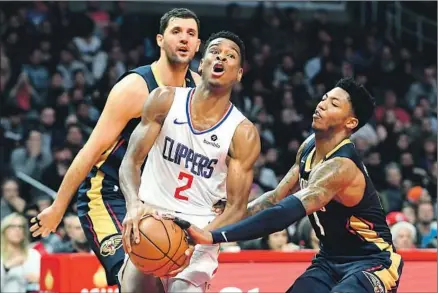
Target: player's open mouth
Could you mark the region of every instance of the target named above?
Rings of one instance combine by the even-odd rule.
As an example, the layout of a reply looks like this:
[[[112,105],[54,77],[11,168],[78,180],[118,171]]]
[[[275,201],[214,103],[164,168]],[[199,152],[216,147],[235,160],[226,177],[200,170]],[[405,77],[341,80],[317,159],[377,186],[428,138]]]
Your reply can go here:
[[[219,63],[216,63],[213,67],[212,72],[213,76],[218,77],[222,75],[223,75],[224,71],[224,67],[223,64]]]
[[[188,52],[188,48],[186,47],[180,47],[178,50],[178,52],[185,53],[187,53]]]

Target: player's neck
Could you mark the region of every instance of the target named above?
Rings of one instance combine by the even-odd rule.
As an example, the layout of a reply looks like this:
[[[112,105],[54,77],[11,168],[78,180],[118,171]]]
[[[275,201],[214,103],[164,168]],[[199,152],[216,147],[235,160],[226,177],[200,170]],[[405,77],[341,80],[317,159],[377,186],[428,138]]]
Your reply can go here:
[[[219,115],[218,117],[224,113],[228,109],[230,105],[230,94],[231,94],[229,90],[217,90],[208,86],[202,82],[196,88],[195,92],[193,96],[192,107],[195,113],[201,114],[203,116],[211,117],[218,113]]]
[[[172,64],[165,58],[159,58],[159,60],[155,62],[155,69],[159,79],[162,83],[166,86],[182,87],[185,83],[185,77],[189,68],[189,64]]]
[[[344,140],[349,137],[344,133],[340,132],[340,133],[333,134],[333,133],[316,132],[315,135],[315,159],[319,161],[320,160],[321,160],[330,152]]]

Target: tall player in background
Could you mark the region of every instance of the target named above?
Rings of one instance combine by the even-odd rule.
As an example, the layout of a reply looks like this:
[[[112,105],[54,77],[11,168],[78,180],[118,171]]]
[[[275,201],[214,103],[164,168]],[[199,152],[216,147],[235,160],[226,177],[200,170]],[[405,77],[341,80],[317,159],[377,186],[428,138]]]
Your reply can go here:
[[[89,242],[106,271],[108,284],[113,286],[118,280],[117,276],[124,260],[124,251],[122,245],[122,222],[126,214],[126,203],[124,197],[119,188],[119,182],[118,172],[122,159],[125,154],[130,136],[135,127],[140,121],[141,112],[144,104],[150,92],[159,86],[195,86],[195,80],[200,81],[199,75],[189,70],[189,64],[198,50],[200,43],[198,36],[199,30],[199,21],[197,17],[192,11],[185,9],[173,9],[163,15],[160,21],[160,31],[156,38],[160,51],[160,59],[153,64],[137,68],[126,73],[113,88],[110,93],[102,114],[88,141],[77,155],[65,176],[52,206],[42,212],[32,220],[36,223],[31,229],[35,235],[47,236],[51,232],[55,232],[73,196],[79,187],[77,203],[81,224]],[[144,292],[141,285],[137,285],[139,292]]]
[[[138,222],[145,213],[153,214],[156,210],[170,214],[177,215],[206,229],[213,229],[239,221],[245,216],[250,189],[253,179],[253,166],[260,153],[260,139],[255,126],[229,101],[233,86],[243,77],[244,45],[240,38],[232,33],[223,31],[212,35],[207,42],[205,51],[199,69],[201,73],[201,82],[197,87],[192,89],[169,87],[160,87],[151,93],[142,112],[142,120],[133,133],[120,169],[120,183],[128,205],[128,213],[125,223],[124,238],[129,252],[132,233],[134,241],[139,242]],[[195,246],[189,266],[182,272],[171,272],[175,277],[163,279],[164,290],[171,293],[186,292],[206,292],[208,283],[217,269],[219,245]],[[121,270],[122,287],[142,275],[128,259],[126,267]],[[214,203],[224,199],[228,200],[222,215],[216,216],[211,210]],[[142,175],[140,169],[147,155],[148,159]],[[153,292],[149,287],[145,292]]]
[[[321,243],[321,248],[311,265],[295,282],[287,292],[296,293],[341,293],[364,292],[375,293],[396,292],[403,267],[403,261],[393,246],[392,239],[378,195],[363,163],[348,137],[367,122],[374,111],[374,100],[363,86],[358,86],[353,79],[342,79],[336,84],[335,88],[325,94],[315,110],[312,124],[315,134],[309,137],[300,148],[294,165],[276,189],[263,195],[250,204],[249,213],[254,215],[238,223],[207,232],[177,218],[174,220],[181,226],[186,228],[193,240],[198,243],[206,244],[254,239],[281,230],[308,215],[312,225]],[[299,184],[301,188],[299,192],[289,195]]]

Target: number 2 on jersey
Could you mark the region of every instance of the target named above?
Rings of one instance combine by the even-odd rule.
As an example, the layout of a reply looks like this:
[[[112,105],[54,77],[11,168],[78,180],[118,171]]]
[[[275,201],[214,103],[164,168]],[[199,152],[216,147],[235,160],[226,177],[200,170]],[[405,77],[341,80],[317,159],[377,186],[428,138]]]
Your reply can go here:
[[[193,180],[193,175],[180,171],[178,178],[180,180],[187,179],[186,184],[182,186],[176,188],[174,195],[175,198],[182,200],[188,200],[188,197],[181,194],[181,192],[186,190],[190,188],[192,184]]]

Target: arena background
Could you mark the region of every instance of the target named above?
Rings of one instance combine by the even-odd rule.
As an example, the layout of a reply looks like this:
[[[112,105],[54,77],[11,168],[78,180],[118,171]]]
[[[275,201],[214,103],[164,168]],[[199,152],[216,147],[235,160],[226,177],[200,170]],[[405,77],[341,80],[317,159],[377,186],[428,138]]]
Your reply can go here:
[[[16,278],[26,283],[27,292],[43,291],[60,292],[113,292],[115,288],[107,288],[104,274],[95,257],[91,254],[75,214],[76,208],[73,201],[57,234],[45,239],[32,238],[22,225],[15,225],[11,222],[22,214],[28,220],[50,204],[72,159],[87,139],[102,111],[109,91],[119,76],[129,69],[149,63],[157,58],[158,52],[155,40],[161,14],[174,7],[185,7],[195,10],[201,21],[201,39],[206,40],[210,33],[226,29],[239,34],[245,41],[247,48],[244,77],[233,93],[233,103],[258,126],[262,139],[262,153],[257,162],[251,199],[274,187],[293,163],[298,146],[310,132],[311,112],[321,96],[342,76],[353,76],[370,90],[378,101],[375,118],[354,136],[354,141],[380,194],[395,241],[406,261],[399,292],[437,292],[436,267],[437,228],[436,220],[437,172],[437,7],[436,2],[346,2],[337,1],[260,3],[252,2],[198,1],[79,2],[0,2],[1,97],[0,158],[1,194],[2,288],[10,280],[2,265],[11,261],[4,252],[18,241],[23,245],[17,252],[26,257],[25,268]],[[211,288],[211,292],[282,292],[304,270],[317,248],[317,242],[308,221],[304,220],[283,231],[255,241],[229,244],[222,246],[221,266]],[[199,53],[191,65],[195,70],[200,59]]]

